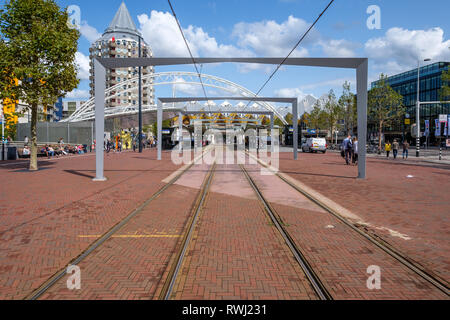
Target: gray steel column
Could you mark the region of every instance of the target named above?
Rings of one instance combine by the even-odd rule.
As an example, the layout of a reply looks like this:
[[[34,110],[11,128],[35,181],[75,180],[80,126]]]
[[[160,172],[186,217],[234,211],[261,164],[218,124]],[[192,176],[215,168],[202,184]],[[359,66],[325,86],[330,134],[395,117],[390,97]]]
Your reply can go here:
[[[104,127],[105,123],[104,118],[105,101],[106,77],[106,71],[102,64],[96,59],[94,59],[95,85],[95,124],[96,142],[97,146],[96,151],[96,178],[92,181],[104,181],[108,180],[104,176],[104,152],[103,148],[104,142]]]
[[[162,131],[163,113],[163,109],[161,101],[158,100],[157,108],[158,106],[157,113],[157,160],[161,160],[162,158]]]
[[[366,179],[366,153],[367,131],[367,109],[368,93],[367,89],[368,81],[368,60],[366,60],[358,66],[357,71],[357,105],[358,127],[358,171],[358,179]]]
[[[140,65],[138,69],[139,74],[138,79],[138,93],[139,97],[138,102],[138,107],[139,111],[138,113],[139,129],[138,127],[139,134],[138,138],[139,146],[139,153],[143,153],[143,147],[142,134],[143,128],[142,107],[142,68]],[[141,56],[141,38],[139,35],[139,41],[138,47],[139,54],[138,52],[139,59]]]
[[[296,98],[295,100],[292,104],[293,118],[293,140],[294,156],[294,160],[298,160],[298,101]]]
[[[179,153],[182,153],[183,149],[182,143],[183,143],[182,131],[183,129],[183,116],[181,112],[179,112]]]
[[[274,143],[272,138],[274,137],[273,133],[274,129],[274,116],[273,112],[270,116],[270,122],[271,120],[270,126],[271,134],[270,132],[271,138],[271,152],[274,152]]]

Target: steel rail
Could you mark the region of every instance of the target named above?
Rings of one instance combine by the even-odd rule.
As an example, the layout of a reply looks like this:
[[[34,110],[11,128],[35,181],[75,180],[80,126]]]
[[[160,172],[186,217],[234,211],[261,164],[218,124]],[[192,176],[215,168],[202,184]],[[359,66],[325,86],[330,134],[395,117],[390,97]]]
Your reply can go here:
[[[191,241],[194,230],[207,195],[208,194],[212,179],[213,178],[216,166],[215,161],[210,170],[203,183],[200,191],[194,204],[193,209],[194,212],[189,219],[186,230],[181,242],[181,250],[178,250],[167,277],[161,290],[159,296],[159,300],[169,300],[172,294],[176,280],[181,269],[187,251]]]
[[[333,300],[332,296],[322,281],[311,266],[304,255],[286,229],[283,225],[283,221],[265,198],[254,181],[248,173],[244,166],[240,164],[240,167],[252,188],[261,202],[266,212],[289,248],[306,276],[311,284],[318,297],[322,300]]]
[[[66,275],[67,266],[77,265],[81,262],[122,228],[133,218],[137,215],[154,200],[157,198],[176,182],[183,175],[196,163],[195,158],[189,165],[155,193],[142,204],[126,217],[123,219],[90,245],[86,250],[74,259],[65,267],[61,269],[51,277],[38,288],[36,289],[30,294],[23,299],[25,300],[37,300],[47,291]]]
[[[307,198],[343,223],[345,225],[353,230],[386,253],[388,254],[403,265],[418,275],[448,296],[450,296],[449,284],[444,280],[433,274],[418,263],[388,243],[383,239],[377,236],[373,236],[366,232],[360,229],[352,223],[343,217],[335,210],[324,203],[309,193],[293,183],[278,173],[275,173],[276,176]],[[260,164],[270,170],[268,165],[260,160],[257,160]]]

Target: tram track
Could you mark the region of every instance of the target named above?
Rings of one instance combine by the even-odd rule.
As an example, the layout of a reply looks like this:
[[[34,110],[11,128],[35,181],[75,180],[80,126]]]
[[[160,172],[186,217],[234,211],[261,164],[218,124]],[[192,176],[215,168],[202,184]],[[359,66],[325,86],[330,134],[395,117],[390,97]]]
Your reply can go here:
[[[305,256],[298,247],[293,239],[283,225],[284,225],[279,216],[264,197],[254,181],[243,166],[239,166],[240,169],[251,188],[255,193],[257,199],[261,206],[261,210],[266,212],[269,218],[281,236],[302,271],[301,275],[304,276],[311,285],[313,291],[320,300],[334,300],[329,291],[306,259]],[[216,168],[215,163],[207,176],[206,176],[196,200],[182,240],[175,258],[170,268],[162,289],[159,294],[159,300],[170,300],[175,293],[174,290],[179,277],[186,266],[184,266],[186,253],[193,245],[191,239],[195,229],[198,224],[199,217],[206,200]]]
[[[169,270],[168,275],[159,294],[159,300],[169,300],[172,295],[176,281],[182,269],[186,253],[191,243],[191,240],[201,212],[211,185],[212,180],[216,169],[216,162],[211,167],[203,182],[199,193],[194,203],[192,213],[187,223],[184,235],[181,241],[180,250],[176,253],[175,258]]]
[[[333,300],[333,298],[329,291],[310,264],[303,253],[296,244],[294,240],[286,229],[282,220],[274,209],[266,199],[256,184],[243,165],[240,165],[240,167],[250,185],[256,194],[265,211],[290,250],[298,264],[309,281],[320,300]]]
[[[448,282],[435,275],[430,271],[426,270],[425,268],[402,252],[388,243],[378,236],[370,234],[345,218],[338,212],[309,192],[299,186],[293,181],[294,179],[278,172],[273,172],[271,167],[259,159],[257,159],[258,163],[270,171],[285,183],[331,215],[360,236],[367,240],[400,263],[414,273],[419,276],[434,287],[446,295],[450,297],[450,291]]]
[[[151,203],[177,182],[179,179],[195,165],[196,159],[194,159],[191,163],[183,168],[168,182],[131,213],[124,218],[88,246],[88,248],[75,258],[63,268],[58,271],[31,293],[24,298],[24,300],[37,300],[55,285],[66,275],[67,266],[77,265],[86,259],[92,253],[110,239],[128,224],[132,219],[138,215]],[[204,150],[202,155],[208,150]]]

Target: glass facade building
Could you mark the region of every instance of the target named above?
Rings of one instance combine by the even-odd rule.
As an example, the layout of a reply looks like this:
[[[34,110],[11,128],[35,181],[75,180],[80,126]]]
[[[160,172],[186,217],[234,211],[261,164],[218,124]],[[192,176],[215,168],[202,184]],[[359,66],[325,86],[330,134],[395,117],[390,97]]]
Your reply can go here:
[[[403,96],[406,113],[410,116],[411,124],[405,124],[400,127],[391,127],[386,130],[386,136],[389,138],[401,138],[404,132],[406,139],[413,141],[411,134],[411,125],[416,122],[417,79],[417,68],[412,70],[396,75],[387,78],[388,84],[397,92]],[[449,69],[449,62],[437,62],[420,68],[420,102],[426,102],[441,101],[440,93],[442,86],[442,73]],[[429,121],[429,137],[428,141],[433,144],[437,142],[435,135],[435,120],[438,119],[440,114],[450,114],[450,104],[426,104],[420,106],[420,112],[421,132],[425,132],[425,121]],[[372,87],[376,86],[378,81],[372,83]],[[449,96],[446,100],[450,100]]]

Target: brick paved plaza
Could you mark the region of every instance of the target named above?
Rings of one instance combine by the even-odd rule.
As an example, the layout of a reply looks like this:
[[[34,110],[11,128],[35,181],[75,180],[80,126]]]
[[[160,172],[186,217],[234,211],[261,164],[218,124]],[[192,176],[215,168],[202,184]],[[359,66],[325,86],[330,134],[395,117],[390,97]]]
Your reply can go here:
[[[28,172],[26,162],[0,164],[0,173],[6,182],[0,186],[0,209],[2,220],[0,227],[0,299],[29,299],[36,290],[89,248],[97,240],[132,213],[138,213],[77,265],[81,271],[81,290],[68,290],[66,282],[70,275],[64,275],[38,298],[43,299],[158,299],[168,278],[169,271],[181,246],[187,223],[211,166],[198,163],[189,168],[173,165],[169,153],[163,153],[163,161],[156,161],[156,150],[145,150],[142,154],[130,152],[109,154],[105,158],[105,174],[109,181],[102,183],[91,182],[95,172],[95,157],[91,155],[53,160],[41,160],[39,172]],[[293,161],[291,153],[281,153],[280,169],[282,173],[335,208],[349,221],[365,232],[379,237],[447,286],[450,278],[449,219],[450,205],[448,201],[450,166],[429,163],[397,161],[374,158],[368,159],[368,179],[358,181],[356,166],[347,166],[338,154],[300,154],[299,161]],[[271,221],[238,165],[219,164],[215,169],[211,182],[170,299],[207,300],[316,300],[317,296],[307,278]],[[260,175],[261,165],[245,164],[245,168],[282,221],[293,240],[334,299],[449,299],[447,295],[345,225],[338,219],[275,176]],[[381,267],[381,290],[368,290],[366,283],[368,277],[367,268],[372,265]],[[178,180],[152,201],[147,201],[179,173],[183,173]]]

